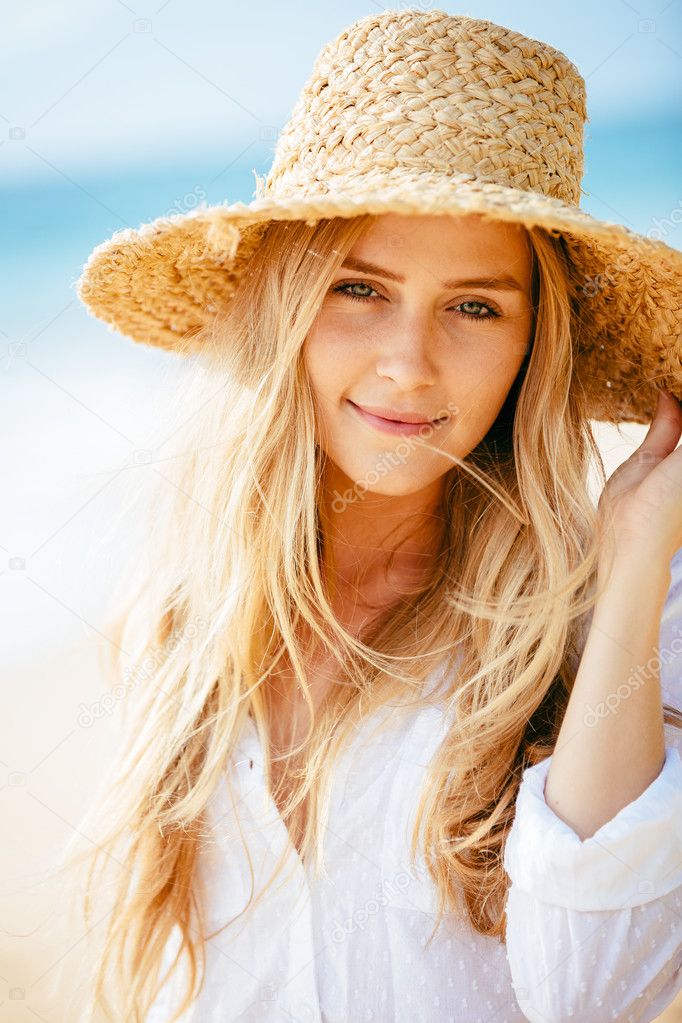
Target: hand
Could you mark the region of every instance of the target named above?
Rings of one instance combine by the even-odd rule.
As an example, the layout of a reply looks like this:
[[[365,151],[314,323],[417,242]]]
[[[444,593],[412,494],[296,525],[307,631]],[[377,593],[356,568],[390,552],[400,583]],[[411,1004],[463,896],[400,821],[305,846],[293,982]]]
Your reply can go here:
[[[663,559],[667,568],[675,553],[682,545],[682,447],[676,449],[682,430],[682,404],[667,391],[660,390],[656,413],[643,442],[636,450],[610,477],[601,496],[598,507],[602,517],[611,515],[611,529],[607,526],[606,549],[600,561],[604,565],[616,557],[648,556]]]

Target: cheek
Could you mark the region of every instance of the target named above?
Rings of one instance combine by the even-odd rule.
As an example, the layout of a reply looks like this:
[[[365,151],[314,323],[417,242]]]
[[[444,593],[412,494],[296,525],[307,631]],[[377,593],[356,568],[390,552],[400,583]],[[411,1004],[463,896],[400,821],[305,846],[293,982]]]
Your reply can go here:
[[[480,347],[466,351],[462,347],[447,372],[446,390],[458,408],[459,425],[464,435],[476,442],[486,433],[497,417],[515,380],[522,362],[525,349],[515,345],[513,351],[508,347],[491,343],[486,348]]]
[[[347,387],[343,360],[336,346],[318,330],[309,334],[303,346],[303,365],[312,393],[314,404],[322,426],[326,423],[338,404],[338,397]]]
[[[500,338],[492,338],[483,336],[473,339],[467,338],[453,345],[451,357],[442,361],[441,370],[450,388],[482,396],[487,395],[492,397],[495,393],[508,390],[517,373],[523,357],[523,353],[517,355],[520,346],[511,343],[503,343]]]
[[[483,364],[478,367],[477,389],[481,396],[485,396],[487,404],[501,403],[504,399],[516,376],[519,368],[519,362],[514,358],[510,358],[507,352],[491,350],[488,357]]]
[[[328,318],[320,319],[314,328],[309,332],[303,347],[303,357],[306,370],[314,390],[330,391],[343,389],[345,385],[344,377],[346,372],[352,372],[364,347],[356,333],[351,336],[339,327],[329,323]]]

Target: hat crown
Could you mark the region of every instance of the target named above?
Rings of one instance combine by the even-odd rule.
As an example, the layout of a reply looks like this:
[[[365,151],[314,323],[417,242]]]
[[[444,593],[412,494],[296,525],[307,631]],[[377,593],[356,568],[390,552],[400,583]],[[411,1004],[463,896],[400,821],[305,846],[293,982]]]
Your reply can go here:
[[[586,119],[585,81],[575,66],[560,50],[492,22],[436,10],[391,10],[356,21],[321,50],[276,145],[273,161],[266,179],[256,177],[256,198],[281,198],[371,187],[372,176],[380,174],[385,188],[390,174],[425,176],[463,176],[537,193],[578,206],[583,172],[583,132]]]

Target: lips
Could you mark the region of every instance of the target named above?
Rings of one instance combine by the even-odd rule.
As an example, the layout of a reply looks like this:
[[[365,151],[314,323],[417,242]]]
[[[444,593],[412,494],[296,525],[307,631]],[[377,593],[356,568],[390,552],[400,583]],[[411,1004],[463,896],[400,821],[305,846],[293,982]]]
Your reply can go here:
[[[375,414],[368,407],[359,405],[347,399],[348,406],[353,414],[367,424],[384,433],[394,434],[403,436],[421,433],[424,427],[437,429],[445,422],[445,418],[437,420],[427,420],[415,414],[416,422],[410,422],[388,418]],[[396,414],[394,410],[382,409],[384,413],[389,412]],[[410,413],[399,413],[404,416]]]
[[[418,413],[395,410],[383,407],[361,405],[351,402],[353,404],[362,411],[379,418],[394,422],[421,425],[438,421],[439,420],[433,420]]]

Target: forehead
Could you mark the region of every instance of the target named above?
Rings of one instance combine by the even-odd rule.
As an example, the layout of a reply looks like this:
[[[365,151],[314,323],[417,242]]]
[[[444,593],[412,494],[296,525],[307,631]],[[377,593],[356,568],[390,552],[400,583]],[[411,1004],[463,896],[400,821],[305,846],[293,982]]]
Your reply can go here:
[[[426,270],[446,287],[458,286],[464,278],[494,278],[510,288],[528,288],[532,266],[532,249],[527,231],[523,225],[494,220],[477,215],[406,215],[389,213],[375,217],[350,249],[342,266],[371,274],[386,271],[383,276],[402,283],[409,277]]]
[[[498,219],[478,213],[467,212],[440,214],[403,214],[391,212],[373,216],[363,237],[385,237],[391,235],[397,238],[420,234],[426,232],[431,236],[446,238],[465,237],[469,239],[478,236],[489,241],[517,238],[522,241],[527,235],[527,231],[523,223]]]

